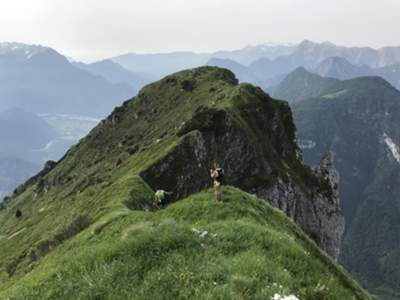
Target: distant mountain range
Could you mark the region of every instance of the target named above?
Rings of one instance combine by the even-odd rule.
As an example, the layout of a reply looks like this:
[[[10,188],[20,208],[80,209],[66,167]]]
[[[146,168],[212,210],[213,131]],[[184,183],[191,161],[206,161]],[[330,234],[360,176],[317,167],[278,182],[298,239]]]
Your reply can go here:
[[[107,115],[115,106],[120,104],[123,100],[132,97],[136,92],[132,87],[124,83],[118,84],[111,83],[102,77],[94,75],[73,65],[63,56],[51,48],[15,43],[0,43],[0,112],[15,107],[21,108],[27,111],[38,113],[65,113],[86,115],[99,117]]]
[[[167,75],[184,69],[197,67],[206,63],[211,58],[209,54],[200,54],[189,52],[173,52],[171,53],[147,54],[142,54],[130,53],[111,58],[110,59],[127,69],[134,72],[145,74],[154,80],[158,79]]]
[[[348,270],[373,292],[377,294],[383,299],[397,299],[400,295],[400,270],[398,262],[399,257],[400,215],[400,135],[399,125],[400,115],[400,92],[380,77],[364,77],[343,81],[331,78],[324,78],[309,72],[302,68],[298,68],[285,79],[275,90],[274,95],[290,100],[298,133],[298,142],[303,151],[305,162],[309,164],[316,164],[327,151],[332,151],[340,174],[340,191],[341,203],[346,220],[346,230],[340,260]]]
[[[358,66],[352,64],[344,58],[340,57],[330,57],[323,61],[314,71],[315,73],[325,77],[331,77],[341,79],[350,79],[358,77],[367,76],[379,76],[383,78],[389,82],[394,86],[400,90],[400,63],[395,63],[395,64],[382,67],[378,68],[372,68],[366,65]]]
[[[91,74],[101,76],[111,83],[114,84],[129,84],[132,88],[132,90],[137,91],[143,86],[151,81],[151,78],[147,78],[145,74],[135,73],[124,68],[120,65],[111,60],[107,59],[101,61],[89,64],[79,63],[72,63],[77,67],[87,71]]]
[[[214,66],[231,70],[237,77],[241,82],[257,83],[260,80],[257,76],[252,70],[252,69],[241,64],[231,59],[216,58],[212,58],[205,64],[209,66]]]
[[[135,95],[141,87],[151,81],[180,70],[205,65],[224,67],[233,71],[240,80],[259,85],[268,91],[278,84],[288,73],[301,66],[323,76],[345,79],[368,75],[382,76],[396,87],[400,87],[400,47],[388,47],[377,50],[371,48],[341,47],[328,42],[318,43],[305,41],[295,45],[280,45],[266,44],[229,51],[219,51],[211,53],[178,52],[154,54],[127,54],[89,64],[70,62],[67,58],[51,48],[35,45],[28,45],[16,43],[0,43],[0,111],[15,107],[37,113],[77,114],[98,117],[104,116],[123,100]]]
[[[147,81],[110,60],[88,65],[71,63],[67,58],[51,48],[35,45],[27,45],[19,43],[0,43],[0,198],[9,193],[18,185],[39,170],[46,160],[51,159],[58,160],[70,146],[74,144],[99,122],[99,118],[103,117],[111,112],[114,107],[136,94],[138,89]],[[78,118],[83,115],[87,120]],[[37,115],[44,113],[44,117]]]
[[[230,51],[220,51],[212,53],[177,52],[157,54],[138,54],[132,53],[112,58],[110,59],[132,71],[145,74],[152,78],[157,79],[169,73],[206,64],[220,67],[225,66],[232,69],[241,80],[259,84],[267,89],[276,84],[288,73],[301,66],[311,70],[320,69],[322,73],[330,61],[324,61],[335,57],[340,57],[356,67],[348,76],[356,74],[361,71],[361,75],[367,75],[364,69],[379,69],[373,74],[381,76],[385,74],[387,79],[392,83],[399,78],[399,74],[392,74],[393,79],[389,80],[389,70],[393,70],[392,66],[400,63],[400,47],[386,47],[379,49],[374,49],[367,47],[349,47],[337,46],[330,42],[316,43],[307,40],[298,44],[292,45],[282,45],[266,44]],[[339,71],[338,76],[346,76]]]

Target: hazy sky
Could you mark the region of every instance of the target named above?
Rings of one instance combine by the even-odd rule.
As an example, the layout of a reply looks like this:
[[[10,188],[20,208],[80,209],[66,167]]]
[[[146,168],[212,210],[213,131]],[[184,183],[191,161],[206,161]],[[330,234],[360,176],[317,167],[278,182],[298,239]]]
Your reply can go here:
[[[379,47],[389,45],[400,45],[400,0],[141,0],[0,0],[0,41],[17,41],[27,43],[41,44],[53,47],[62,53],[77,59],[89,61],[129,52],[166,52],[180,50],[188,50],[200,52],[237,48],[267,42],[298,42],[304,39],[319,41],[329,40],[341,45]]]

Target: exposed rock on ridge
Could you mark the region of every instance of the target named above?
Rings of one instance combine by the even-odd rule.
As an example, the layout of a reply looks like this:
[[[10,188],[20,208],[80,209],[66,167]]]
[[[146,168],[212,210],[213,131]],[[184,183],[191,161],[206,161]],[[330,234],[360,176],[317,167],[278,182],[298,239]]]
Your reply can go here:
[[[230,101],[234,109],[222,109],[213,105],[199,107],[190,119],[182,124],[177,132],[178,136],[182,138],[182,143],[177,146],[164,157],[141,173],[142,178],[155,189],[161,186],[174,191],[175,195],[179,199],[210,186],[208,169],[215,164],[225,168],[227,183],[256,194],[282,210],[302,227],[305,232],[319,244],[321,248],[335,258],[339,256],[339,247],[344,228],[344,222],[339,205],[338,190],[338,177],[329,155],[322,160],[320,165],[312,169],[304,166],[298,156],[298,148],[294,140],[294,128],[290,109],[286,103],[273,100],[259,89],[247,84],[235,86],[235,94]]]

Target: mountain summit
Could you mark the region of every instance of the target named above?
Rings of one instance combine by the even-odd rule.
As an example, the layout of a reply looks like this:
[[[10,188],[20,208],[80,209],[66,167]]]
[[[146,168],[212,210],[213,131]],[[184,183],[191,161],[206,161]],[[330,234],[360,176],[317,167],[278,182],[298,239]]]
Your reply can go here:
[[[43,171],[18,188],[0,213],[0,283],[0,298],[37,299],[91,297],[98,294],[107,299],[125,299],[134,293],[136,298],[252,298],[269,299],[287,295],[301,299],[372,299],[339,268],[311,239],[333,257],[337,256],[344,225],[337,197],[337,177],[329,155],[315,168],[304,167],[295,139],[295,133],[290,110],[286,102],[274,100],[260,89],[247,84],[240,84],[230,71],[212,67],[203,67],[174,74],[143,88],[136,97],[119,107],[57,163],[49,162]],[[222,202],[215,202],[209,190],[209,167],[219,165],[225,169],[227,183],[236,187],[226,187]],[[174,203],[162,210],[154,212],[151,205],[155,188],[174,191]],[[293,219],[307,233],[308,237],[287,216]],[[271,207],[267,202],[279,207],[285,214]]]

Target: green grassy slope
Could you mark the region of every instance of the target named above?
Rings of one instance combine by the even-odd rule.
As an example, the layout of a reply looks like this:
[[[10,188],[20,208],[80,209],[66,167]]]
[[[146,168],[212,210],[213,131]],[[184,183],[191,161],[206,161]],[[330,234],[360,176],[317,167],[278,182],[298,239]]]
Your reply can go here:
[[[301,299],[373,299],[361,289],[290,220],[283,213],[251,195],[231,187],[226,187],[223,202],[217,202],[213,199],[211,191],[201,192],[157,212],[130,211],[122,208],[116,208],[75,237],[57,248],[40,262],[29,274],[12,279],[0,289],[0,299],[202,299],[269,299],[276,293],[283,295],[295,295]],[[139,202],[152,197],[150,190],[143,185],[135,194]],[[137,177],[137,185],[142,185]],[[207,235],[201,236],[205,230]]]
[[[175,74],[144,88],[133,101],[127,101],[75,146],[55,165],[49,164],[48,168],[19,188],[13,196],[0,211],[0,299],[57,299],[62,298],[103,299],[156,298],[163,294],[168,299],[178,294],[182,298],[192,296],[214,298],[214,292],[222,298],[249,292],[252,298],[257,293],[261,296],[277,290],[273,275],[256,276],[256,263],[250,259],[258,256],[265,272],[287,274],[279,268],[290,269],[279,260],[292,261],[292,273],[288,275],[284,291],[296,293],[310,299],[344,299],[332,295],[359,295],[358,300],[370,298],[358,287],[324,255],[282,214],[272,220],[269,213],[276,211],[237,190],[231,189],[227,202],[238,203],[233,206],[212,202],[208,193],[177,203],[165,210],[153,214],[151,207],[153,192],[149,186],[139,175],[185,142],[194,132],[182,133],[189,126],[214,126],[213,121],[197,124],[193,117],[200,109],[225,112],[234,116],[235,124],[251,136],[252,143],[261,147],[272,167],[312,191],[321,192],[320,183],[296,156],[297,147],[294,142],[294,126],[286,103],[273,100],[260,90],[249,85],[239,85],[231,72],[211,67],[204,67]],[[302,259],[290,256],[285,258],[252,234],[274,234],[276,241],[287,239],[284,228],[292,228],[287,234],[298,240],[288,244],[287,252],[295,251]],[[215,226],[216,233],[228,237],[217,241],[210,255],[203,249],[202,242],[191,231],[193,227],[213,232]],[[270,127],[256,131],[261,117],[271,119]],[[263,145],[257,145],[259,131],[268,138]],[[218,275],[225,279],[226,289],[221,289]],[[339,288],[337,292],[326,292],[326,286]],[[236,237],[242,223],[246,232]],[[311,293],[323,293],[328,298],[321,298]],[[22,218],[14,217],[17,210],[22,211]],[[234,288],[232,281],[237,273],[238,278]],[[325,274],[320,284],[316,281],[321,275]],[[256,249],[246,256],[246,249]],[[264,223],[274,227],[262,229]],[[314,254],[308,257],[304,250]],[[244,240],[246,234],[253,238]],[[207,266],[216,270],[208,272]],[[250,201],[238,201],[244,197]],[[294,284],[288,284],[293,276]],[[202,168],[207,172],[209,165]]]

